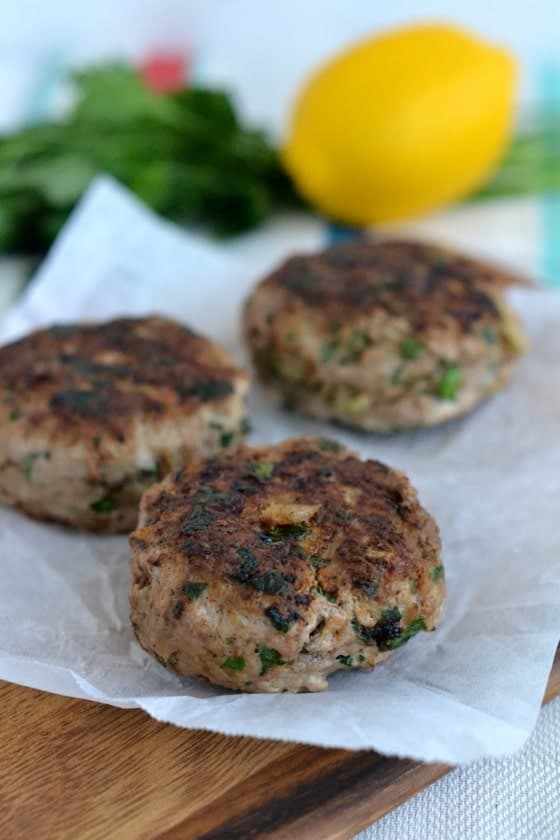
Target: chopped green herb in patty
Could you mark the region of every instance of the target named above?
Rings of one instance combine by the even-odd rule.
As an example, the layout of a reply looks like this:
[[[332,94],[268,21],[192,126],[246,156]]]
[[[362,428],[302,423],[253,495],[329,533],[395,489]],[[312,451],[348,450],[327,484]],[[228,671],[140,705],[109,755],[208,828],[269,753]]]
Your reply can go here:
[[[110,495],[106,495],[90,504],[90,508],[94,511],[99,514],[109,514],[115,511],[117,508],[116,502],[114,500]]]
[[[207,588],[209,584],[202,582],[188,582],[182,589],[182,593],[184,594],[188,601],[193,601],[198,599]]]
[[[262,676],[269,670],[274,667],[284,665],[287,663],[283,660],[279,652],[274,649],[264,647],[260,649],[259,654],[261,665],[260,676]]]
[[[244,657],[240,656],[241,657],[230,657],[226,658],[222,666],[223,667],[231,670],[240,671],[244,670],[246,664]]]
[[[400,342],[399,349],[401,357],[406,360],[413,360],[419,357],[424,349],[422,344],[411,335]]]
[[[461,370],[459,365],[455,363],[442,362],[442,375],[436,390],[437,395],[440,399],[447,400],[452,400],[456,399],[461,383]]]

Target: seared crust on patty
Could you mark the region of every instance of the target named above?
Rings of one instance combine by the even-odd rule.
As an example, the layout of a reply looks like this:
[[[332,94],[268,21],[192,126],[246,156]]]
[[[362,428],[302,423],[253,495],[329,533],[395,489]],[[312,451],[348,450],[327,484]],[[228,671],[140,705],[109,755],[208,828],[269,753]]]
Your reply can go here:
[[[4,395],[11,397],[15,406],[29,394],[33,393],[33,425],[56,425],[59,436],[108,434],[120,443],[125,440],[137,415],[157,417],[165,412],[178,413],[182,418],[187,411],[195,412],[203,403],[229,396],[235,390],[234,379],[240,373],[224,350],[188,328],[164,318],[153,317],[144,319],[121,319],[93,325],[60,325],[35,332],[21,340],[5,347],[0,352],[0,386]]]
[[[0,499],[16,505],[35,516],[55,519],[78,527],[106,531],[130,530],[136,523],[138,501],[143,490],[161,474],[196,455],[210,454],[239,440],[245,415],[243,400],[249,381],[223,349],[178,323],[159,317],[117,320],[99,324],[60,325],[38,331],[0,350]]]
[[[140,644],[179,674],[197,676],[219,685],[249,691],[297,691],[325,689],[327,675],[341,668],[370,668],[418,631],[434,629],[445,593],[437,525],[420,504],[406,476],[376,461],[363,461],[332,440],[307,438],[289,440],[277,446],[247,447],[187,466],[149,489],[142,499],[139,527],[130,537],[132,552],[131,619]]]
[[[501,290],[515,279],[507,273],[440,248],[419,243],[396,241],[373,243],[364,240],[328,249],[317,255],[293,257],[258,285],[245,308],[245,331],[258,372],[271,389],[279,393],[290,407],[366,429],[385,431],[437,423],[468,410],[510,380],[513,361],[526,347],[518,320],[505,301]]]
[[[265,282],[291,292],[315,310],[320,311],[333,327],[354,318],[357,312],[365,313],[380,310],[395,318],[406,318],[410,326],[418,335],[452,321],[459,332],[468,333],[477,321],[499,318],[500,312],[491,291],[495,287],[512,284],[513,279],[506,273],[479,261],[469,259],[444,249],[418,242],[392,241],[374,243],[359,239],[353,243],[334,246],[319,254],[292,258]]]

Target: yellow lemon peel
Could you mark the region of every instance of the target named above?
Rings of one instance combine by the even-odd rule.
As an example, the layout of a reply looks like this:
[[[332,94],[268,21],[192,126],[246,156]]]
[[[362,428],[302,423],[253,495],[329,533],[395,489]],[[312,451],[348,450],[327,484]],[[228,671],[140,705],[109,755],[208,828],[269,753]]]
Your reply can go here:
[[[410,217],[435,209],[468,195],[488,178],[506,149],[512,126],[517,64],[508,52],[455,27],[427,23],[398,29],[358,43],[320,68],[302,89],[295,105],[283,153],[283,161],[303,196],[316,208],[340,222],[359,225]]]

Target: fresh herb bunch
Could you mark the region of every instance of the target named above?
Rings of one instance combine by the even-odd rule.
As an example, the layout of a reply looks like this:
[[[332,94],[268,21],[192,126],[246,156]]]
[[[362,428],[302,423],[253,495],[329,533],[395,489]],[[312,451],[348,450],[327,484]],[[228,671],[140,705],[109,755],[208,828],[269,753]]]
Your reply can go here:
[[[487,182],[471,198],[475,200],[527,195],[531,194],[556,192],[560,190],[560,111],[557,107],[549,114],[541,114],[536,111],[523,114],[503,161]]]
[[[174,221],[204,225],[219,235],[233,235],[253,228],[279,208],[301,204],[275,150],[262,132],[243,127],[226,92],[194,87],[163,95],[149,89],[133,69],[119,65],[108,65],[75,74],[76,103],[64,120],[32,126],[0,139],[0,252],[40,254],[49,246],[69,213],[96,173],[107,172],[131,189],[152,208]]]

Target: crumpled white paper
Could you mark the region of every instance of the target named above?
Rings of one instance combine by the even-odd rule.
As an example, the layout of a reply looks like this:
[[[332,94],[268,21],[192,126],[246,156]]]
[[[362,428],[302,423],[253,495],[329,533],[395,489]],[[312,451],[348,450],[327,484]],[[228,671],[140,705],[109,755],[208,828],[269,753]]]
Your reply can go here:
[[[373,748],[391,754],[455,763],[510,753],[522,745],[534,725],[560,633],[560,446],[560,295],[538,291],[519,291],[512,295],[532,338],[532,352],[520,365],[513,385],[468,417],[435,430],[381,437],[352,434],[275,410],[256,388],[250,401],[254,441],[274,441],[300,433],[333,434],[365,456],[373,456],[407,471],[442,530],[449,594],[444,621],[434,634],[421,634],[372,673],[340,673],[332,677],[326,693],[295,695],[241,695],[170,675],[137,646],[128,622],[128,547],[125,537],[85,536],[34,521],[6,508],[0,510],[1,591],[0,608],[0,678],[52,691],[125,707],[141,707],[157,719],[187,727],[349,748]],[[185,320],[230,348],[241,361],[245,358],[239,337],[239,308],[254,280],[230,256],[158,219],[112,181],[100,178],[80,205],[26,295],[2,325],[4,341],[46,322],[160,311]]]

